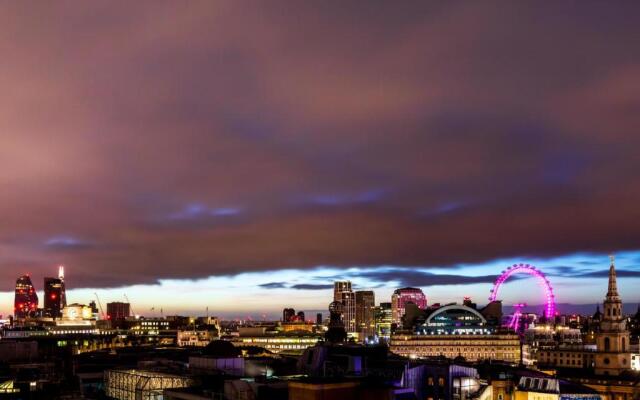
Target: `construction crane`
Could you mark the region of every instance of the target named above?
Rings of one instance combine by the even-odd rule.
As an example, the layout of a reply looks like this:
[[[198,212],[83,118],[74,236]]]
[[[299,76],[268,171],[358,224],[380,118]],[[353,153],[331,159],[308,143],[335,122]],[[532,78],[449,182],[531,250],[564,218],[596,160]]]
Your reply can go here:
[[[100,309],[101,314],[103,319],[106,319],[102,305],[98,295],[96,291],[95,293],[94,293]]]
[[[128,304],[129,302],[130,312],[134,315],[132,316],[136,316],[136,315],[134,311],[131,303],[126,293],[125,292],[124,296],[127,302]]]

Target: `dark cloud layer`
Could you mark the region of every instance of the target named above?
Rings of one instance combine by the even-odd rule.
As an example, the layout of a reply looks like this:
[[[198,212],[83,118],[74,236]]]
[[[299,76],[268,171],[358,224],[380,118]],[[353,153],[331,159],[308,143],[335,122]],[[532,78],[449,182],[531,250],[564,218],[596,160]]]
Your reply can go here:
[[[0,6],[0,87],[0,281],[7,290],[20,272],[53,273],[56,263],[66,263],[71,287],[103,287],[156,281],[160,278],[190,278],[292,267],[371,265],[448,265],[512,256],[548,256],[580,251],[595,252],[637,248],[640,231],[640,152],[640,35],[638,2],[565,2],[541,5],[534,2],[369,2],[365,8],[361,2],[135,2],[95,3],[5,3]],[[424,275],[425,284],[436,278]]]
[[[619,268],[616,272],[617,277],[624,278],[640,278],[640,270],[619,270]],[[609,271],[607,270],[602,270],[600,271],[596,271],[579,275],[577,277],[585,277],[604,278],[608,277]]]
[[[398,281],[401,286],[413,286],[422,287],[452,285],[459,285],[479,283],[484,283],[493,284],[496,280],[498,276],[494,275],[470,276],[447,274],[435,274],[424,272],[420,272],[409,269],[402,269],[371,271],[361,272],[353,275],[366,278],[375,282],[379,282]],[[511,279],[518,279],[521,277],[515,276]]]

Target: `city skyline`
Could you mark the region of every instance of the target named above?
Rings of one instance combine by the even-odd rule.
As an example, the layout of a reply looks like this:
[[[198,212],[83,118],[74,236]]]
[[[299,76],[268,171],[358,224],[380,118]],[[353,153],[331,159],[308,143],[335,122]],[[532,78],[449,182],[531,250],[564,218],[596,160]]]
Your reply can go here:
[[[640,23],[640,0],[514,1],[360,0],[150,0],[94,2],[63,0],[55,2],[0,2],[0,398],[86,400],[310,400],[640,400]]]
[[[306,310],[326,309],[333,280],[350,279],[358,289],[374,289],[378,302],[403,285],[422,287],[430,302],[460,302],[463,294],[485,304],[494,277],[512,263],[532,263],[550,276],[560,304],[597,304],[602,300],[597,287],[606,276],[609,252],[618,255],[620,290],[628,304],[640,302],[633,288],[640,284],[640,184],[638,180],[640,135],[640,52],[637,45],[639,3],[568,2],[535,7],[529,2],[392,3],[376,2],[365,8],[358,2],[331,3],[143,2],[115,5],[65,3],[38,7],[25,3],[1,5],[0,44],[8,50],[0,70],[3,92],[0,108],[0,314],[10,315],[16,278],[29,272],[41,297],[44,276],[54,276],[57,265],[66,265],[65,287],[69,302],[88,303],[96,292],[107,301],[123,301],[125,292],[137,309],[191,314],[206,307],[221,315],[278,315],[283,305]],[[505,285],[505,301],[536,303],[535,293],[518,298],[516,280]]]
[[[97,292],[102,302],[127,301],[125,295],[131,297],[132,305],[138,315],[159,316],[162,311],[166,315],[184,314],[198,316],[207,313],[230,319],[279,319],[284,306],[308,312],[307,319],[313,320],[316,312],[327,313],[326,307],[333,298],[334,281],[347,280],[353,282],[353,290],[375,290],[377,303],[390,302],[393,291],[399,288],[412,286],[424,288],[428,304],[462,303],[463,297],[469,296],[479,304],[487,304],[490,290],[500,272],[518,261],[498,260],[489,264],[473,266],[462,266],[453,271],[447,268],[410,269],[390,266],[374,268],[319,268],[312,270],[290,270],[265,273],[242,274],[196,281],[167,281],[155,286],[143,285],[117,288],[108,290],[92,288],[78,289],[67,289],[67,298],[74,303],[88,303],[94,300]],[[559,313],[588,313],[602,301],[598,288],[607,280],[609,255],[583,255],[547,260],[553,267],[545,265],[542,259],[532,263],[545,273],[553,285]],[[635,264],[638,255],[632,252],[616,254],[620,290],[625,300],[625,313],[633,314],[640,303],[640,293],[633,289],[640,283],[638,275],[631,267]],[[517,275],[508,280],[501,290],[499,298],[507,305],[524,302],[531,305],[526,309],[543,314],[543,289],[522,293],[522,289],[529,281],[536,283],[532,277]],[[10,315],[14,292],[0,292],[0,315]],[[582,266],[579,274],[567,275],[567,262]],[[39,298],[43,298],[42,281],[32,275]],[[580,279],[582,297],[575,297],[575,279]],[[172,292],[172,301],[166,301],[166,291]],[[433,284],[425,285],[431,279]],[[571,298],[579,301],[566,301]]]

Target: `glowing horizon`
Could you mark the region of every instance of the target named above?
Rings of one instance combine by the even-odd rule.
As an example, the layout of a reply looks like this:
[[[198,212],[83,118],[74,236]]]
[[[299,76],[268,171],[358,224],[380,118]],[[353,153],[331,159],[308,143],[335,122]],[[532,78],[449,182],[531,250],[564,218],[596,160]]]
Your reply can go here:
[[[187,279],[161,280],[155,285],[134,285],[116,288],[95,288],[67,289],[67,302],[88,304],[98,294],[103,305],[112,301],[126,301],[125,294],[131,299],[132,307],[137,314],[159,315],[162,308],[164,315],[177,314],[204,314],[207,306],[211,315],[242,317],[278,316],[284,307],[292,307],[298,310],[324,311],[332,298],[332,285],[334,280],[345,279],[352,280],[355,290],[373,289],[376,295],[376,304],[390,300],[393,289],[412,283],[399,280],[381,281],[394,274],[400,276],[407,272],[407,267],[388,266],[340,268],[322,266],[312,269],[293,269],[268,272],[257,272],[193,280]],[[607,255],[585,254],[576,254],[548,259],[529,259],[545,273],[553,284],[558,304],[600,304],[608,286],[606,276],[592,276],[608,271]],[[493,286],[489,273],[497,274],[519,260],[501,260],[474,265],[461,265],[450,268],[411,268],[409,273],[435,282],[431,285],[414,285],[422,288],[428,298],[428,304],[439,303],[462,302],[464,296],[469,296],[480,305],[485,303]],[[633,289],[640,283],[640,277],[630,276],[625,271],[638,271],[635,266],[640,252],[624,252],[617,255],[616,267],[621,273],[617,280],[624,303],[640,303],[640,294]],[[508,280],[501,288],[499,297],[506,305],[523,302],[535,307],[544,303],[544,290],[522,293],[520,285],[526,284],[526,278]],[[2,292],[0,296],[5,316],[9,311],[8,305],[13,304],[13,292]],[[66,282],[73,282],[73,268],[67,270]],[[575,279],[579,279],[583,290],[575,293]],[[472,282],[456,284],[456,275]],[[571,273],[565,268],[575,264]],[[487,282],[473,282],[480,279]]]

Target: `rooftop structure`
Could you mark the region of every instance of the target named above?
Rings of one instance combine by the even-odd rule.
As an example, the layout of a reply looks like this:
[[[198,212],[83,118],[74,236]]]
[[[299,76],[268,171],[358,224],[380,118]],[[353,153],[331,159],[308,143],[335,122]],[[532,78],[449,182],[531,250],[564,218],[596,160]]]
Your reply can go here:
[[[105,392],[108,397],[119,400],[141,400],[162,399],[163,389],[174,388],[188,387],[194,383],[189,377],[182,376],[143,370],[108,370],[104,372]]]

